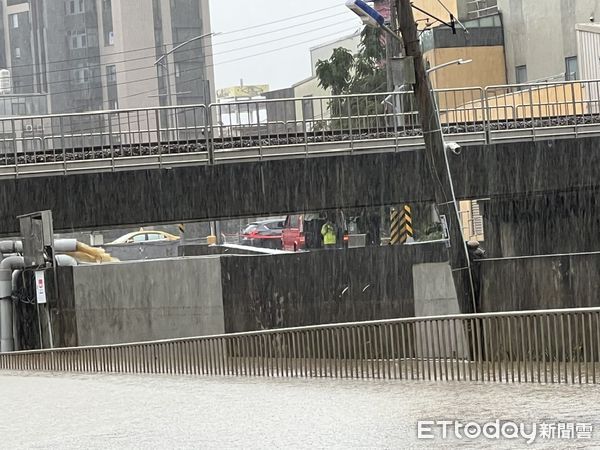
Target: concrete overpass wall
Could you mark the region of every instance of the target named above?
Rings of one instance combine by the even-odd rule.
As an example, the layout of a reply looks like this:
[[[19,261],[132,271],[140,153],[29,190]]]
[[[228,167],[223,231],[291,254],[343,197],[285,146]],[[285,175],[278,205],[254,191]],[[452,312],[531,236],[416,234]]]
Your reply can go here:
[[[18,232],[16,216],[38,210],[51,209],[55,220],[54,229],[60,231],[139,225],[240,217],[252,217],[291,212],[399,204],[405,202],[425,202],[433,199],[432,183],[421,151],[406,150],[401,152],[319,157],[173,168],[40,177],[0,181],[0,236]],[[600,186],[600,137],[467,146],[460,155],[449,155],[458,198],[494,198],[538,195]]]

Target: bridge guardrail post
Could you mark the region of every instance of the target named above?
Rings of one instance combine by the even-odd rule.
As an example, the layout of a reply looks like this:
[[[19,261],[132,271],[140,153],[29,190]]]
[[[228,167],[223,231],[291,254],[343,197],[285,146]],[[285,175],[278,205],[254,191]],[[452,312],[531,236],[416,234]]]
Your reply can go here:
[[[108,127],[108,131],[109,135],[108,136],[110,149],[111,159],[111,164],[113,173],[116,169],[115,165],[114,148],[113,139],[112,120],[111,113],[107,113]],[[118,115],[118,111],[117,113],[116,112],[117,116],[120,122],[120,118]],[[102,142],[102,138],[101,136],[100,142]]]
[[[532,136],[532,137],[535,142],[536,133],[535,120],[536,120],[534,111],[533,98],[532,87],[533,86],[529,85],[528,93],[529,99],[531,116]]]
[[[205,133],[205,138],[207,143],[207,147],[209,155],[209,164],[215,164],[215,125],[214,120],[217,116],[216,106],[213,104],[209,104],[207,108],[205,106],[205,113],[207,116],[207,127]]]
[[[490,125],[491,121],[491,115],[489,102],[488,95],[488,91],[489,87],[485,87],[482,92],[482,116],[485,136],[486,138],[486,144],[492,144]]]
[[[573,109],[574,126],[575,134],[575,138],[578,138],[579,123],[577,112],[577,107],[575,89],[575,84],[576,83],[572,82],[570,83],[571,89],[571,93]]]
[[[159,108],[154,110],[155,114],[156,127],[157,143],[157,148],[159,160],[159,167],[162,168],[162,150],[161,127],[160,112]],[[151,147],[152,143],[149,141],[149,152],[151,155]]]
[[[397,94],[392,92],[392,117],[395,141],[395,152],[399,152],[399,142],[398,121],[399,117],[397,116],[402,113],[402,109],[396,107],[396,103],[400,104],[404,103],[400,100],[402,93]]]
[[[354,143],[353,128],[352,123],[353,119],[352,115],[351,106],[352,97],[348,96],[346,100],[348,109],[348,125],[350,144],[350,149],[352,154],[354,151]]]
[[[309,148],[307,124],[305,112],[303,108],[301,108],[302,120],[302,129],[304,141],[305,149],[305,157],[309,157]],[[314,105],[314,100],[310,98],[311,106],[311,110],[313,111],[315,110]],[[293,105],[295,111],[296,109],[296,104],[294,100]],[[314,117],[313,116],[313,120],[314,122]],[[314,123],[313,124],[313,129],[314,127]]]
[[[256,100],[258,101],[254,104],[256,108],[257,126],[257,132],[259,151],[259,158],[262,162],[263,156],[263,145],[261,128],[260,109],[260,101]],[[250,104],[249,103],[248,108],[250,108]],[[252,117],[251,113],[249,116]],[[267,118],[267,123],[268,121],[268,116]]]

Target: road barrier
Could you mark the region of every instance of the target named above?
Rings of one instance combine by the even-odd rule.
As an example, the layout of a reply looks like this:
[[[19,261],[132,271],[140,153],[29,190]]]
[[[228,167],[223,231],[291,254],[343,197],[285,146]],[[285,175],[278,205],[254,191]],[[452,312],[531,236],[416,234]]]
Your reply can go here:
[[[0,118],[0,178],[139,168],[159,168],[195,164],[209,164],[280,158],[397,151],[424,147],[416,102],[412,91],[282,99],[262,99],[206,105],[191,105],[34,116]],[[447,139],[463,144],[478,144],[600,134],[600,80],[571,81],[434,90],[443,130]]]
[[[597,383],[600,378],[600,308],[573,309],[425,317],[313,326],[141,343],[20,352],[0,354],[0,369],[14,371],[43,371],[89,373],[164,374],[230,376],[377,379],[447,381],[477,381],[523,383]]]

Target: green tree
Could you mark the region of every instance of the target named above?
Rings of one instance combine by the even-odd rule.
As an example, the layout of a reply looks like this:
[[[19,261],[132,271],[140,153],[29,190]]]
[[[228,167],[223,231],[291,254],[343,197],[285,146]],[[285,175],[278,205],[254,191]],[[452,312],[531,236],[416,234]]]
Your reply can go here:
[[[335,49],[331,57],[327,60],[319,60],[316,65],[316,74],[319,81],[319,86],[325,89],[331,89],[333,95],[339,95],[359,93],[384,92],[386,88],[385,55],[385,49],[382,43],[382,31],[378,28],[365,27],[361,33],[361,40],[356,57],[348,50],[340,47]]]
[[[382,29],[366,27],[361,31],[361,41],[356,55],[341,47],[334,50],[332,56],[327,60],[319,60],[316,65],[316,74],[319,81],[319,86],[326,90],[330,89],[333,95],[363,94],[385,92],[387,86],[385,64],[385,48],[382,42]],[[380,102],[372,98],[350,99],[341,98],[330,101],[329,106],[332,117],[348,117],[348,115],[374,115],[382,110]],[[334,121],[336,127],[348,127],[347,120]]]
[[[333,95],[340,95],[345,94],[352,80],[352,73],[355,63],[355,59],[351,52],[345,48],[339,47],[334,50],[332,55],[329,60],[319,60],[316,65],[316,73],[319,80],[319,86],[326,90],[331,89]]]

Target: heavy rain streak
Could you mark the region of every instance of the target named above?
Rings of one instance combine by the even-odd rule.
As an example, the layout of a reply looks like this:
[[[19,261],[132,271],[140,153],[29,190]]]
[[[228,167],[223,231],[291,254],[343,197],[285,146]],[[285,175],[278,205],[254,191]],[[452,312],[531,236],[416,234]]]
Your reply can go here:
[[[597,385],[600,381],[600,204],[600,0],[526,2],[522,0],[328,0],[317,2],[183,0],[0,0],[0,396],[4,409],[3,445],[10,448],[251,447],[585,447],[598,445]]]

